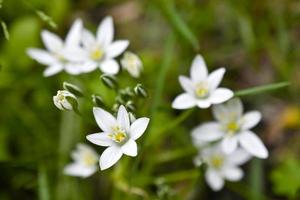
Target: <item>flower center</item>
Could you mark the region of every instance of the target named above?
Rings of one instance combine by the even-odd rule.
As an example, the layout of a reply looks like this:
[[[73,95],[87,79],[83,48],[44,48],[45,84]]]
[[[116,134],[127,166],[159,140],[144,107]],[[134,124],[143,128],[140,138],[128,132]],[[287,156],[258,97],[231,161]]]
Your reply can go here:
[[[65,97],[63,94],[58,94],[58,96],[57,97],[59,101],[64,101]]]
[[[91,59],[95,60],[99,60],[103,57],[104,53],[101,49],[97,48],[98,49],[93,50],[90,54]]]
[[[228,122],[230,123],[226,124],[226,130],[229,134],[233,134],[237,133],[240,129],[240,127],[238,123],[234,121],[232,122]]]
[[[114,141],[118,143],[122,143],[127,137],[127,135],[125,131],[125,130],[122,129],[118,126],[117,126],[113,128],[113,133],[109,134],[109,137]]]
[[[199,82],[196,86],[196,88],[195,93],[198,98],[203,98],[207,97],[207,96],[209,92],[208,88],[208,84],[205,82]]]
[[[212,167],[218,169],[220,169],[224,163],[224,158],[220,155],[215,155],[211,158],[210,162]]]
[[[94,165],[97,161],[97,160],[93,154],[89,153],[85,153],[83,157],[83,163],[88,166]]]

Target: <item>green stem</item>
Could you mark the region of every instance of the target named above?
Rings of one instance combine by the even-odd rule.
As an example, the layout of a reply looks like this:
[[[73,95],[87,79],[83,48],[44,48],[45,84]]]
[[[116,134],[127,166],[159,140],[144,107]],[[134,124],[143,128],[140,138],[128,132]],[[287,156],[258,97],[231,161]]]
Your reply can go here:
[[[47,173],[45,166],[44,166],[41,164],[40,163],[38,170],[38,192],[39,200],[50,200],[50,194],[48,182]]]
[[[250,177],[251,191],[251,200],[256,200],[258,195],[262,195],[263,193],[263,178],[262,161],[258,159],[255,159],[251,161]]]

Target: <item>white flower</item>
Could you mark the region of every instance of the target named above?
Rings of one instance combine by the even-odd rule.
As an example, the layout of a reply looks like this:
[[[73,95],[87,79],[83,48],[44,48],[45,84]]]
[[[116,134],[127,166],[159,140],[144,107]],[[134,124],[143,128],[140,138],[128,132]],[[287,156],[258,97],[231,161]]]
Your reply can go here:
[[[142,68],[143,70],[143,66],[142,62],[139,57],[135,54],[127,51],[128,52],[125,52],[123,57],[121,61],[121,63],[122,67],[128,71],[130,75],[136,78],[138,78],[140,75]]]
[[[129,41],[125,40],[121,40],[113,41],[114,32],[113,21],[112,17],[106,17],[100,24],[97,30],[96,37],[88,30],[84,30],[82,34],[82,51],[77,51],[79,56],[75,57],[70,53],[70,59],[79,59],[84,63],[81,68],[82,72],[90,72],[94,70],[99,67],[102,72],[109,74],[117,74],[119,70],[119,65],[114,58],[118,56],[125,51],[129,44]]]
[[[77,149],[72,152],[71,156],[74,161],[73,163],[67,165],[64,169],[64,174],[72,176],[76,176],[85,178],[86,177],[90,176],[97,171],[97,164],[99,157],[97,153],[90,147],[88,145],[82,144],[77,144]]]
[[[56,96],[53,96],[53,101],[56,107],[60,109],[61,110],[72,110],[76,109],[72,103],[71,100],[74,100],[74,102],[77,102],[77,100],[76,96],[69,92],[70,91],[64,90],[58,90]]]
[[[244,174],[242,170],[239,166],[243,164],[248,161],[251,157],[245,150],[239,149],[235,151],[230,154],[224,154],[219,145],[215,145],[207,148],[199,152],[195,159],[196,165],[203,163],[207,164],[206,172],[205,173],[205,177],[206,181],[213,191],[217,191],[221,190],[224,185],[224,180],[235,181],[241,180]]]
[[[28,55],[35,60],[40,63],[48,66],[44,72],[44,76],[48,77],[58,73],[64,70],[71,74],[76,74],[80,73],[80,69],[81,65],[77,62],[71,62],[67,59],[66,54],[70,54],[69,51],[73,51],[79,47],[82,29],[82,20],[77,19],[73,24],[68,33],[66,37],[65,42],[57,35],[46,30],[42,31],[41,35],[43,43],[46,47],[46,50],[34,48],[29,48],[27,51]],[[77,55],[72,55],[75,56]]]
[[[213,107],[213,114],[217,121],[218,122],[211,122],[205,123],[195,128],[192,132],[193,138],[196,140],[205,141],[207,142],[222,139],[221,144],[223,151],[228,154],[232,153],[238,146],[238,144],[247,151],[254,156],[261,158],[268,158],[268,151],[265,146],[259,138],[250,129],[257,125],[261,119],[261,114],[257,111],[251,111],[243,114],[243,105],[239,99],[233,99],[222,105],[217,105]]]
[[[112,115],[103,109],[94,107],[93,111],[97,124],[101,128],[103,132],[91,134],[87,136],[87,140],[97,145],[109,147],[102,153],[99,163],[102,171],[112,166],[121,158],[123,154],[133,157],[137,155],[137,145],[135,141],[144,133],[147,127],[149,122],[149,118],[144,117],[136,119],[131,125],[128,113],[123,105],[121,105],[118,110],[117,119]]]
[[[222,103],[228,100],[233,96],[233,92],[226,88],[218,88],[226,69],[222,68],[218,69],[209,74],[208,73],[206,65],[201,55],[197,55],[194,59],[191,67],[190,72],[191,79],[187,77],[183,76],[179,76],[179,81],[182,87],[185,91],[185,93],[181,94],[175,98],[171,106],[176,109],[185,109],[197,106],[200,108],[208,108],[212,104],[217,104]]]

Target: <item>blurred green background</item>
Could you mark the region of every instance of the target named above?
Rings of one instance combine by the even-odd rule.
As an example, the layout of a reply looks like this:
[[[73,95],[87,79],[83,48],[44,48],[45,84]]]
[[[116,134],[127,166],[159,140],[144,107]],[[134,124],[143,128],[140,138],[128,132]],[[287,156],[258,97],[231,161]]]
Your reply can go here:
[[[0,4],[1,35],[0,42],[0,199],[7,200],[17,199],[64,200],[111,199],[202,199],[217,200],[242,199],[259,200],[300,199],[300,106],[300,1],[292,0],[226,0],[222,1],[210,0],[56,0],[49,1],[37,0],[2,0]],[[102,95],[106,102],[114,102],[114,96],[99,80],[100,71],[76,76],[71,76],[64,73],[48,78],[42,77],[43,67],[32,60],[25,54],[28,47],[43,47],[40,38],[41,29],[47,29],[64,37],[74,19],[79,18],[83,19],[85,26],[94,31],[100,22],[107,14],[114,17],[117,38],[129,39],[131,43],[129,49],[142,57],[145,71],[139,81],[132,78],[125,72],[118,76],[123,86],[133,86],[138,82],[143,83],[148,90],[150,96],[138,111],[138,115],[151,117],[151,126],[143,138],[145,147],[138,157],[138,162],[133,158],[123,157],[114,169],[99,172],[87,179],[68,177],[61,173],[65,164],[71,161],[69,154],[78,142],[89,143],[84,139],[87,134],[99,130],[94,121],[91,110],[92,102],[82,104],[83,119],[70,112],[61,112],[52,104],[52,98],[65,80],[79,85],[88,93],[97,93]],[[245,178],[239,183],[227,183],[222,192],[214,193],[204,184],[202,171],[193,167],[192,161],[195,151],[191,146],[190,130],[200,123],[211,119],[210,110],[197,110],[186,119],[186,112],[173,111],[170,106],[173,99],[181,90],[177,78],[179,74],[187,74],[192,60],[196,53],[201,53],[206,60],[210,70],[223,66],[227,69],[223,84],[235,90],[281,81],[290,81],[292,86],[273,92],[242,97],[248,109],[260,109],[263,114],[263,121],[255,130],[266,144],[271,156],[266,160],[253,160],[244,166]],[[93,146],[100,154],[102,147]]]

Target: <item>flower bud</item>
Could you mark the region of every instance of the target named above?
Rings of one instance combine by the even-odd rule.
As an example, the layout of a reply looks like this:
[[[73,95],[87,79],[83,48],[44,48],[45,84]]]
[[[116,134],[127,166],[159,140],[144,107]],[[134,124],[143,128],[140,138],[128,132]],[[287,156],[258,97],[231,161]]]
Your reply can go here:
[[[83,95],[83,93],[81,89],[77,86],[73,84],[67,82],[63,82],[63,88],[73,94],[78,97],[82,97]]]
[[[121,60],[121,64],[124,69],[127,70],[132,77],[137,78],[139,77],[141,72],[143,68],[143,66],[142,62],[139,57],[135,54],[127,51],[126,53],[125,51],[123,58]]]
[[[137,84],[135,88],[134,89],[135,94],[139,96],[144,98],[147,97],[147,93],[143,86],[141,85],[143,84]]]
[[[131,112],[129,112],[129,118],[131,123],[133,123],[136,119],[135,115]]]
[[[114,76],[106,74],[104,74],[100,76],[100,78],[104,85],[111,89],[116,89],[118,85],[117,82],[116,78]]]
[[[133,112],[134,111],[136,110],[136,106],[134,105],[133,101],[129,101],[127,102],[126,102],[125,106],[128,110],[129,111]]]
[[[104,106],[104,103],[102,97],[101,97],[97,95],[92,95],[92,102],[93,102],[95,106],[100,107]]]
[[[56,107],[60,109],[61,110],[77,110],[78,104],[77,99],[75,95],[66,90],[58,90],[56,96],[53,97],[53,101]]]

